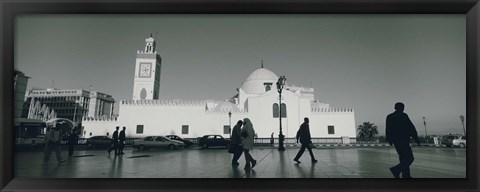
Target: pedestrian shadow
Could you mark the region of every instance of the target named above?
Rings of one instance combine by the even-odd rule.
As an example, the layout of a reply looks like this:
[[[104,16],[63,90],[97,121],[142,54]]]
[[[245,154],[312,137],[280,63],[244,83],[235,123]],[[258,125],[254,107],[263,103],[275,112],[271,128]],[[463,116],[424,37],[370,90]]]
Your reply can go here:
[[[243,176],[239,169],[238,170],[238,166],[232,166],[232,178],[239,178],[243,177]]]
[[[147,157],[151,157],[151,155],[138,155],[134,156],[127,157],[130,158],[140,158]]]
[[[50,166],[48,165],[50,164],[44,164],[46,165],[42,165],[42,170],[41,174],[42,172],[42,177],[55,177],[55,176],[60,168],[62,166],[59,164],[55,165],[54,167]]]
[[[256,178],[256,174],[255,170],[251,169],[247,170],[245,172],[245,177],[248,178]]]
[[[312,163],[310,166],[310,169],[307,168],[298,163],[295,163],[294,166],[297,170],[301,177],[302,178],[315,178],[315,167],[316,163]]]
[[[123,157],[119,156],[114,156],[110,172],[109,173],[109,177],[112,178],[120,178],[122,174],[122,171]]]
[[[79,157],[85,157],[96,156],[92,154],[87,154],[85,155],[73,155],[72,157],[78,158]]]

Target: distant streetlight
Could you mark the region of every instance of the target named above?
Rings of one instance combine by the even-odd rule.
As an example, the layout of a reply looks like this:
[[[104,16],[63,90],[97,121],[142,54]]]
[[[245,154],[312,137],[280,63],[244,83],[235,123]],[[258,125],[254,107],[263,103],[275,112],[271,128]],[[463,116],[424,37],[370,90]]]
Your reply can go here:
[[[465,120],[463,115],[461,115],[460,118],[461,120],[464,133],[465,136],[466,134],[464,123],[464,119]]]
[[[284,136],[282,132],[282,123],[281,119],[282,115],[281,110],[281,94],[285,84],[286,79],[285,76],[281,76],[278,80],[276,84],[277,85],[277,89],[279,94],[279,124],[280,122],[279,130],[280,128],[279,135],[279,145],[278,149],[279,151],[283,151],[285,150],[284,145]]]
[[[232,115],[231,111],[228,112],[229,120],[229,131],[231,134],[231,115]]]
[[[74,105],[75,105],[73,118],[73,122],[76,122],[76,115],[78,102],[79,101],[75,100]]]
[[[427,136],[427,131],[426,124],[425,117],[423,117],[423,122],[425,129],[425,139]]]

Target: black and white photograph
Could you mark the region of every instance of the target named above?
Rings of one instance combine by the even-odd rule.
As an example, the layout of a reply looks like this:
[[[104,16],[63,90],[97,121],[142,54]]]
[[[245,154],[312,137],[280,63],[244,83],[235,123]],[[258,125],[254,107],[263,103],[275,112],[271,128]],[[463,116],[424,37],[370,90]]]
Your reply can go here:
[[[466,33],[465,14],[287,14],[131,14],[125,15],[93,14],[26,14],[15,18],[14,56],[15,82],[14,110],[15,122],[14,174],[16,178],[277,178],[302,179],[372,178],[376,179],[467,178],[467,146]]]

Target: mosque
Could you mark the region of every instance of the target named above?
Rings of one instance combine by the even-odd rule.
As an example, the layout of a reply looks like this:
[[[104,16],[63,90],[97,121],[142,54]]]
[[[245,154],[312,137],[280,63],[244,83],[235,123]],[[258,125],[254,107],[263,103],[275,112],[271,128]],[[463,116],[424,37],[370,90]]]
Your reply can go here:
[[[297,131],[305,116],[310,119],[310,131],[313,138],[356,138],[355,115],[353,108],[335,108],[325,103],[314,100],[314,89],[309,87],[285,85],[281,97],[281,115],[279,111],[279,95],[277,91],[276,84],[279,78],[276,74],[262,66],[251,73],[231,99],[225,100],[160,100],[159,95],[161,63],[161,58],[155,49],[155,40],[150,36],[146,41],[145,49],[137,52],[133,82],[133,91],[132,100],[122,100],[119,104],[119,117],[103,118],[84,117],[82,122],[84,137],[89,137],[99,135],[111,135],[116,126],[125,127],[128,137],[137,138],[153,135],[164,135],[173,134],[186,138],[195,138],[210,134],[215,134],[229,137],[230,126],[234,126],[239,119],[248,118],[253,122],[257,138],[269,138],[273,132],[274,137],[278,137],[280,123],[279,116],[281,116],[282,130],[286,138],[294,138]]]

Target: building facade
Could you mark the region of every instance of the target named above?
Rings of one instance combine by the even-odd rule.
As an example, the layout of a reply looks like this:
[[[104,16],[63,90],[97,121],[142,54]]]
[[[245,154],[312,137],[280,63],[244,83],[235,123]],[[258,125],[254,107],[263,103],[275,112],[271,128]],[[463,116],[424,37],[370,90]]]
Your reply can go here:
[[[50,88],[48,89],[30,89],[26,97],[26,102],[25,106],[30,106],[28,110],[29,118],[31,118],[30,116],[41,104],[53,110],[58,118],[67,118],[79,124],[83,118],[87,116],[96,117],[111,117],[113,114],[115,100],[112,96],[95,91],[88,91],[80,89],[58,89]]]
[[[20,71],[14,70],[14,118],[19,118],[22,116],[22,112],[24,105],[25,95],[29,77],[24,75],[24,73]]]
[[[100,135],[111,135],[116,126],[125,126],[127,135],[135,138],[153,135],[175,134],[187,138],[194,138],[209,134],[218,134],[228,138],[231,125],[235,125],[238,120],[248,118],[252,121],[257,137],[262,138],[269,138],[273,132],[275,137],[278,137],[280,122],[279,117],[281,116],[283,134],[288,138],[295,137],[297,130],[305,117],[310,118],[310,129],[312,137],[338,138],[343,137],[356,138],[355,117],[353,108],[336,108],[322,102],[314,100],[315,90],[309,87],[286,85],[282,93],[281,114],[279,108],[279,95],[276,88],[278,78],[276,74],[262,66],[251,73],[231,99],[227,100],[156,100],[154,94],[149,97],[149,91],[158,87],[153,83],[149,84],[151,89],[145,88],[146,91],[139,90],[138,86],[144,82],[140,77],[140,72],[144,69],[138,59],[138,53],[134,75],[134,92],[132,100],[122,100],[119,104],[119,114],[118,118],[99,119],[85,118],[83,122],[85,137]],[[145,74],[150,82],[154,79],[159,78],[160,74],[156,75],[145,69]],[[153,39],[151,37],[146,40],[146,50],[155,50],[148,48]],[[155,67],[156,71],[160,71],[160,65]],[[153,52],[156,56],[150,58],[161,58]],[[151,60],[152,65],[158,60]]]

